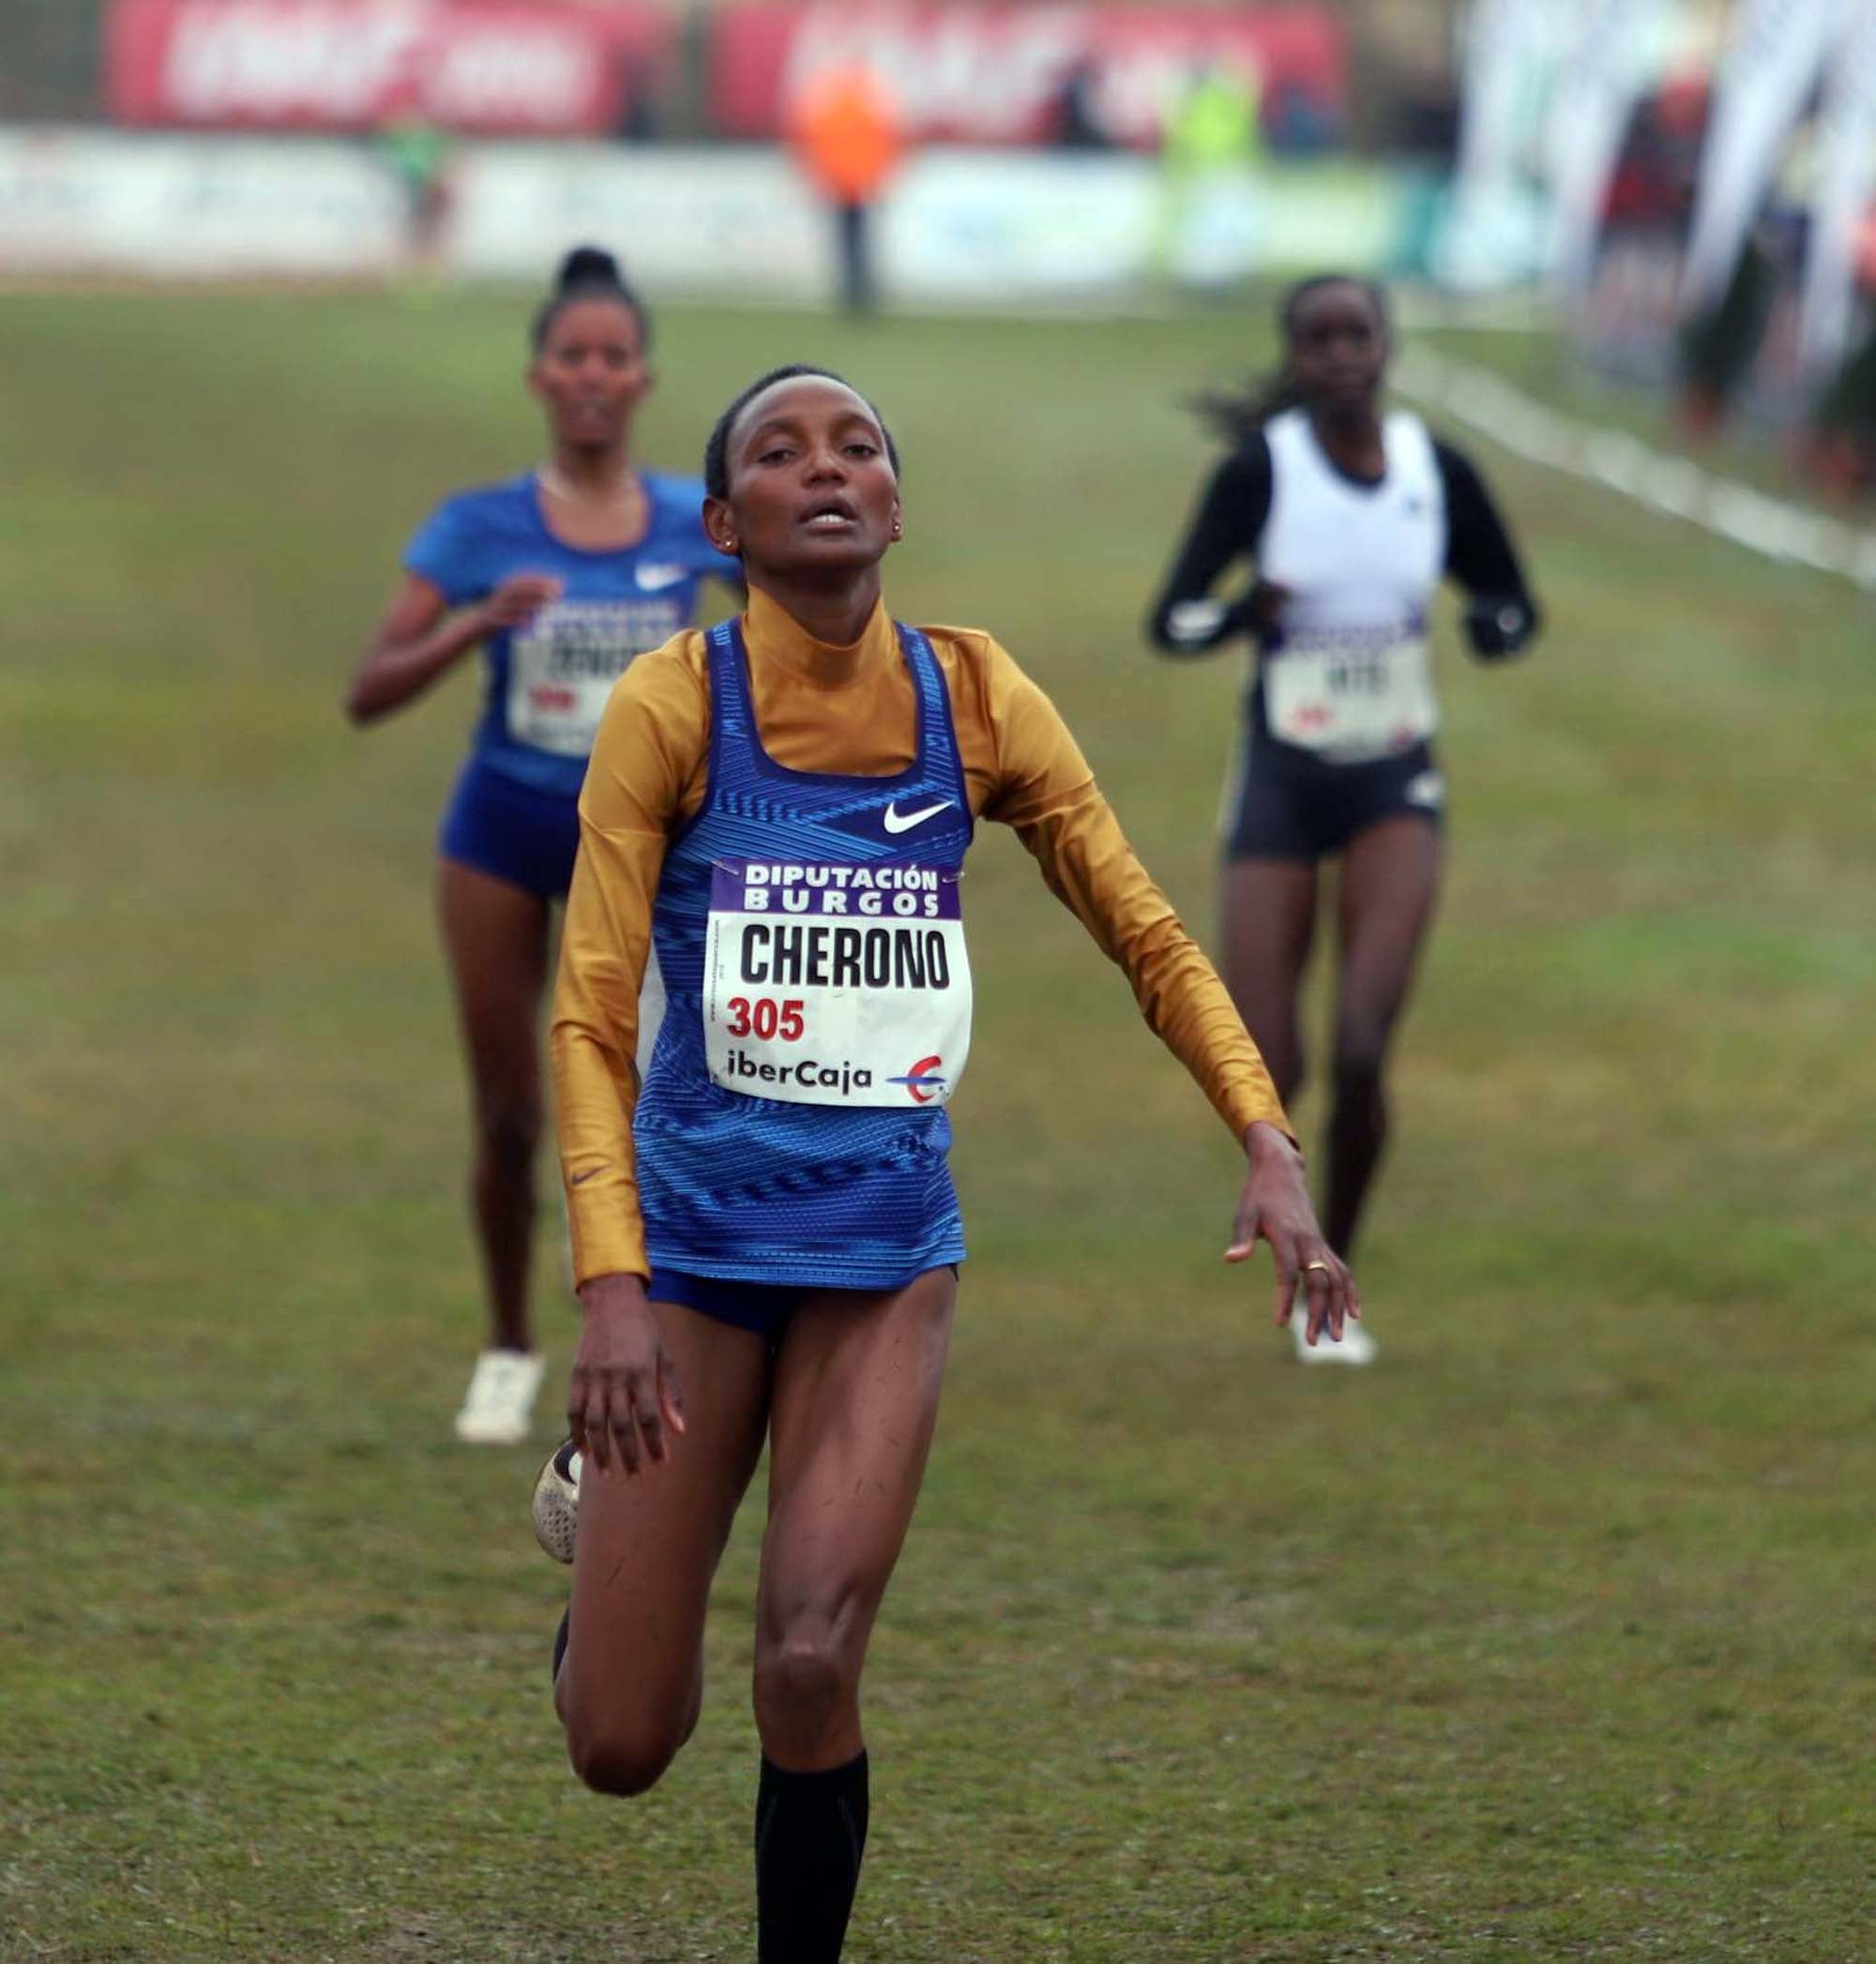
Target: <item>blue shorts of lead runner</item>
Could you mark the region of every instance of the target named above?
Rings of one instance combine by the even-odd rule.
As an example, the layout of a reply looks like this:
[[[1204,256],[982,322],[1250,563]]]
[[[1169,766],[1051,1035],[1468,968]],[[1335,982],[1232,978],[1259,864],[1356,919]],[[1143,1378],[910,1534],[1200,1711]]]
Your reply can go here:
[[[439,832],[438,850],[446,859],[508,883],[546,900],[564,899],[568,889],[580,834],[577,797],[527,785],[472,754],[460,774]]]
[[[663,1267],[655,1267],[646,1289],[651,1301],[676,1305],[764,1338],[772,1348],[779,1344],[789,1322],[804,1303],[814,1296],[825,1301],[850,1301],[855,1307],[880,1293],[896,1293],[931,1271],[921,1269],[874,1290],[820,1290],[795,1285],[773,1285],[712,1277]],[[956,1277],[958,1264],[942,1264]]]

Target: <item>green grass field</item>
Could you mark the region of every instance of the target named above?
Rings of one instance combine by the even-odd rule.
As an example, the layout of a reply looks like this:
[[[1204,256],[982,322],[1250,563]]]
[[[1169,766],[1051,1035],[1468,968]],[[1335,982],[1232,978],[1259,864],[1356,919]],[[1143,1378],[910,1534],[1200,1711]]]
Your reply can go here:
[[[1236,1185],[1233,1147],[1008,837],[985,838],[971,880],[980,1016],[956,1161],[974,1238],[937,1455],[869,1674],[875,1826],[849,1956],[857,1960],[1864,1957],[1876,1953],[1875,1338],[1868,1276],[1876,1095],[1870,1029],[1876,820],[1871,615],[1845,587],[1778,568],[1478,447],[1534,556],[1553,628],[1528,666],[1488,672],[1445,648],[1454,847],[1444,914],[1398,1065],[1399,1141],[1360,1266],[1382,1362],[1372,1373],[1300,1372],[1268,1324],[1268,1281],[1218,1264]],[[609,1805],[571,1780],[548,1703],[547,1647],[564,1589],[525,1528],[533,1454],[469,1453],[447,1435],[478,1328],[461,1190],[465,1105],[429,905],[431,829],[473,707],[469,675],[370,738],[346,730],[337,697],[411,527],[440,492],[534,456],[517,297],[0,298],[0,1214],[5,1334],[0,1396],[0,1953],[10,1958],[743,1958],[750,1954],[752,1511],[719,1579],[704,1726],[654,1797]],[[832,359],[885,405],[904,451],[910,535],[888,584],[900,613],[990,625],[1064,706],[1150,866],[1208,933],[1213,810],[1234,709],[1234,670],[1156,665],[1136,624],[1207,459],[1180,395],[1261,352],[1226,315],[1151,325],[883,322],[670,311],[645,453],[688,468],[720,401],[775,359]],[[553,1359],[544,1436],[575,1331],[549,1246],[539,1267]]]

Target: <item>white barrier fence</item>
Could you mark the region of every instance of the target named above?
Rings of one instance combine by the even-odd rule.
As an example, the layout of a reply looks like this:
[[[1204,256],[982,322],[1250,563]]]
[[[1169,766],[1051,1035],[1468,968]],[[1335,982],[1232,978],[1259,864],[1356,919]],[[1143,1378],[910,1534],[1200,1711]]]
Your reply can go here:
[[[1667,519],[1688,524],[1769,560],[1846,579],[1868,594],[1876,594],[1876,533],[1706,471],[1684,458],[1655,449],[1627,432],[1566,417],[1488,370],[1418,347],[1409,347],[1397,361],[1394,379],[1401,392],[1471,428],[1515,455],[1585,482],[1594,482]]]
[[[386,166],[360,146],[231,138],[209,144],[191,136],[131,137],[110,132],[0,130],[0,272],[75,274],[111,273],[166,278],[255,276],[346,277],[388,272],[406,253],[406,200]]]
[[[914,301],[1047,302],[1120,296],[1170,276],[1201,286],[1335,262],[1359,271],[1387,271],[1410,230],[1415,181],[1390,168],[1334,160],[1172,185],[1142,157],[930,149],[913,159],[878,212],[879,272],[887,295]],[[156,277],[377,276],[405,262],[413,248],[408,195],[387,159],[366,142],[0,129],[0,273],[117,273]],[[447,165],[442,217],[431,255],[442,269],[467,277],[537,279],[565,245],[587,238],[614,248],[645,286],[664,294],[817,299],[832,285],[831,228],[784,151],[769,148],[698,148],[489,143],[460,147]]]
[[[586,239],[616,250],[635,280],[652,295],[716,294],[731,288],[752,298],[818,297],[828,286],[825,219],[782,153],[767,150],[629,150],[597,144],[488,144],[463,149],[450,171],[448,210],[440,246],[445,264],[464,277],[534,281],[565,246]]]

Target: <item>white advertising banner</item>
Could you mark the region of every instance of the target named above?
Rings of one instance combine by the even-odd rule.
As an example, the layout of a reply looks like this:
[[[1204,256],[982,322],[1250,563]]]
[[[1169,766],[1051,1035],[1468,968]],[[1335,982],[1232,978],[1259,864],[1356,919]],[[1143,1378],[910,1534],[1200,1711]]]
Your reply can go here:
[[[931,151],[913,160],[898,181],[881,217],[881,270],[886,292],[911,298],[994,301],[1014,295],[1063,297],[1113,291],[1137,279],[1150,261],[1159,204],[1157,174],[1130,155],[1071,159],[1003,152]]]
[[[1832,58],[1819,136],[1818,176],[1800,313],[1800,358],[1807,378],[1819,383],[1833,374],[1847,357],[1854,319],[1859,239],[1866,215],[1876,193],[1876,5],[1865,2],[1845,30],[1842,43]]]
[[[1712,307],[1725,291],[1777,169],[1785,144],[1803,113],[1826,55],[1859,0],[1739,0],[1704,143],[1692,226],[1680,285],[1683,316],[1693,317]]]
[[[776,149],[634,148],[602,145],[485,144],[462,151],[452,172],[445,255],[452,268],[470,277],[535,279],[567,245],[589,238],[616,248],[631,276],[648,292],[733,293],[758,298],[817,297],[832,289],[834,260],[829,220],[784,153]]]
[[[836,290],[837,262],[832,219],[781,150],[661,149],[493,144],[463,152],[454,174],[446,260],[465,276],[532,279],[565,243],[587,237],[613,246],[650,292],[823,301]],[[879,279],[889,301],[955,305],[1070,304],[1134,291],[1151,279],[1171,195],[1155,160],[1127,154],[1083,157],[933,147],[912,158],[874,218]],[[1196,284],[1213,284],[1335,262],[1357,271],[1385,271],[1404,232],[1413,180],[1384,168],[1330,161],[1235,174],[1179,206],[1169,258],[1174,274]]]
[[[1605,202],[1628,124],[1649,75],[1657,68],[1672,11],[1672,0],[1582,0],[1573,42],[1564,58],[1547,115],[1545,174],[1551,197],[1550,266],[1558,290],[1572,302],[1580,301],[1590,285]]]
[[[1434,272],[1443,284],[1460,289],[1479,289],[1520,282],[1536,271],[1543,253],[1543,206],[1537,185],[1534,138],[1541,129],[1541,107],[1566,25],[1544,0],[1474,0],[1466,14],[1462,54],[1460,146],[1448,213],[1435,250]]]
[[[394,275],[419,259],[429,271],[538,285],[562,251],[585,239],[612,248],[651,295],[827,302],[839,283],[834,219],[780,148],[695,148],[496,142],[461,146],[446,162],[437,235],[417,239],[407,189],[385,155],[355,139],[0,130],[0,273],[116,274],[147,277],[371,278]],[[970,306],[1096,304],[1134,295],[1166,277],[1207,286],[1335,263],[1357,271],[1388,271],[1425,189],[1410,173],[1342,159],[1220,174],[1197,195],[1177,196],[1154,159],[1119,152],[1090,158],[932,147],[910,161],[875,216],[880,280],[889,302]]]
[[[345,277],[387,272],[401,264],[406,248],[407,204],[404,191],[386,166],[360,145],[318,142],[124,135],[113,132],[0,130],[0,272],[129,273],[148,277]]]

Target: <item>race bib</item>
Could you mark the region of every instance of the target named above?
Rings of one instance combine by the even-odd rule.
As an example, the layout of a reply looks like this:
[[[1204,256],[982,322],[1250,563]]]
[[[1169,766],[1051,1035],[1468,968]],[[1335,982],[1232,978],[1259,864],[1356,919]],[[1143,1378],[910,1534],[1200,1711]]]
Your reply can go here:
[[[598,602],[561,602],[542,610],[524,628],[515,631],[510,643],[507,721],[513,740],[557,756],[589,756],[601,717],[617,678],[639,653],[661,643],[683,624],[681,612],[671,603]]]
[[[1430,670],[1430,648],[1425,638],[1342,632],[1315,635],[1305,630],[1287,635],[1280,651],[1265,661],[1262,669],[1268,730],[1277,739],[1344,763],[1373,761],[1407,750],[1432,736],[1438,720]]]
[[[855,1107],[928,1106],[948,1102],[961,1075],[969,1048],[972,991],[955,869],[895,864],[872,867],[725,860],[715,865],[706,932],[703,1009],[709,1076],[715,1084],[747,1095],[794,1103]]]

